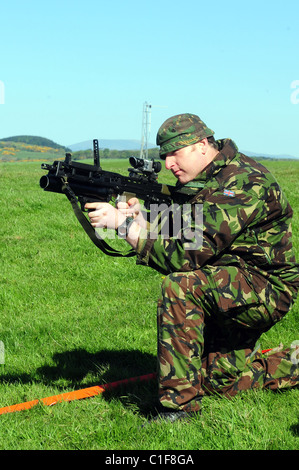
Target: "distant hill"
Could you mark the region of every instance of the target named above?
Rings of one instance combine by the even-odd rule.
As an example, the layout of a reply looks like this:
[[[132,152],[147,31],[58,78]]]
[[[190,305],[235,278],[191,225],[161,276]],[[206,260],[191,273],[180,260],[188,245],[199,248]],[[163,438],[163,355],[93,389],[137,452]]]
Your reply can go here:
[[[240,150],[242,153],[250,157],[256,158],[275,159],[298,159],[299,157],[297,157],[289,155],[275,155],[260,153],[252,152],[244,150]]]
[[[0,139],[0,162],[5,160],[12,161],[16,159],[34,158],[32,154],[42,153],[50,158],[55,154],[60,158],[64,158],[65,152],[72,152],[79,153],[93,149],[93,140],[89,140],[65,146],[60,145],[49,139],[40,136],[18,135]],[[136,152],[141,150],[141,141],[137,140],[121,139],[99,139],[99,148],[103,154],[102,158],[127,158],[126,152]],[[290,155],[273,155],[254,152],[243,150],[239,150],[243,153],[254,158],[271,159],[299,159]],[[156,145],[152,143],[148,143],[148,148],[152,154],[151,158],[158,158],[158,149]],[[84,158],[84,155],[77,155],[77,158]],[[107,149],[107,152],[102,150]]]
[[[55,149],[68,150],[70,150],[64,146],[60,145],[49,139],[42,137],[38,136],[22,135],[18,135],[20,136],[16,136],[8,137],[0,139],[1,142],[8,142],[23,143],[28,145],[32,145],[42,147],[46,147]]]
[[[141,146],[141,142],[137,140],[125,140],[117,139],[113,140],[99,139],[99,147],[102,149],[116,150],[120,151],[125,150],[140,150]],[[299,157],[295,157],[290,155],[276,155],[266,154],[254,152],[244,150],[240,150],[246,155],[255,158],[281,159],[298,159]],[[77,143],[68,145],[68,148],[73,152],[88,150],[93,148],[93,140],[89,140]],[[154,143],[149,143],[147,147],[150,149],[158,147]]]
[[[99,139],[99,147],[103,149],[118,150],[140,150],[141,146],[141,142],[137,140],[115,140]],[[68,146],[73,152],[83,150],[93,149],[93,140],[89,140],[69,145]],[[157,146],[153,144],[148,144],[148,148],[153,148]]]
[[[64,158],[66,152],[70,152],[70,150],[65,147],[58,144],[49,139],[41,137],[24,135],[25,136],[13,136],[1,139],[0,140],[0,161],[37,161],[40,159],[51,159],[55,158],[60,159]]]

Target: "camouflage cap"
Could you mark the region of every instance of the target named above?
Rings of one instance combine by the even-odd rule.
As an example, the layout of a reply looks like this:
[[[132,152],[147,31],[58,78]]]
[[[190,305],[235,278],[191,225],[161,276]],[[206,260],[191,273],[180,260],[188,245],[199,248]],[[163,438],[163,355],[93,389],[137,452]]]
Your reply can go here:
[[[157,134],[156,142],[160,147],[160,159],[166,159],[166,154],[187,146],[191,145],[207,137],[211,136],[215,133],[206,126],[204,122],[197,116],[192,114],[186,113],[188,114],[181,114],[168,118],[161,126]]]

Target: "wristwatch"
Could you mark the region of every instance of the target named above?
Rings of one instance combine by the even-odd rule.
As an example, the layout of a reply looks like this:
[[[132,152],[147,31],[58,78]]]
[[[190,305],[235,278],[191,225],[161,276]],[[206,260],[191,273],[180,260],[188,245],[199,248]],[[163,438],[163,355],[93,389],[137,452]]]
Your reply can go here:
[[[134,219],[133,217],[127,217],[123,223],[119,225],[117,229],[116,230],[117,234],[122,238],[126,238],[128,234],[129,228]]]

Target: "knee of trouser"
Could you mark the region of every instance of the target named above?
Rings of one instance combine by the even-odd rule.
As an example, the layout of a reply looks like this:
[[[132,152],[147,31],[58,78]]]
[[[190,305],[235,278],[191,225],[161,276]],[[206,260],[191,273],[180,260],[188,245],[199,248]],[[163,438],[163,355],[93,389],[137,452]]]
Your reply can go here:
[[[202,289],[202,281],[198,277],[198,275],[194,272],[175,272],[171,273],[164,278],[162,284],[162,298],[174,298],[187,299],[187,298],[195,303],[199,302],[199,298],[203,296],[204,291]]]
[[[162,291],[162,293],[165,293],[168,289],[173,290],[171,289],[177,290],[176,288],[177,286],[181,286],[184,284],[183,280],[185,276],[184,275],[183,273],[174,272],[169,274],[163,279],[161,287]]]

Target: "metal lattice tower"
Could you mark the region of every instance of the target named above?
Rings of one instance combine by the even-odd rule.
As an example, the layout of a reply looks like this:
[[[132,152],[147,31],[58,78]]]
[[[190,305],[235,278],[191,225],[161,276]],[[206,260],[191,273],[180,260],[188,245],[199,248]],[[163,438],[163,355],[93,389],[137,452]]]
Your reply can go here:
[[[140,158],[144,159],[148,159],[148,147],[150,131],[151,123],[151,108],[152,106],[146,102],[145,102],[143,106],[143,110],[142,129],[142,136],[141,143]]]

